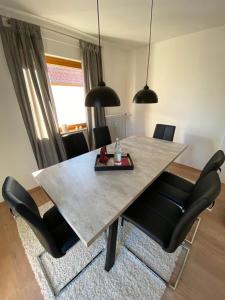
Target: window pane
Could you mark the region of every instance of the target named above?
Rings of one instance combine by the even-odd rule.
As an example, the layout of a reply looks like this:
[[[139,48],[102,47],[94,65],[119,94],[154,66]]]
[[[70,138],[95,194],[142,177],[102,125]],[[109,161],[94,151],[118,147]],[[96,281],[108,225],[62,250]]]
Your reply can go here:
[[[60,127],[63,124],[73,124],[86,123],[86,112],[84,102],[84,89],[83,87],[73,86],[61,86],[53,85],[52,88],[53,95],[56,107],[57,114]]]
[[[65,124],[70,125],[78,124],[82,123],[86,123],[86,114],[84,94],[83,80],[83,76],[82,69],[77,67],[70,67],[61,65],[58,65],[56,60],[56,64],[49,63],[47,64],[50,81],[58,119],[59,123],[59,127]]]

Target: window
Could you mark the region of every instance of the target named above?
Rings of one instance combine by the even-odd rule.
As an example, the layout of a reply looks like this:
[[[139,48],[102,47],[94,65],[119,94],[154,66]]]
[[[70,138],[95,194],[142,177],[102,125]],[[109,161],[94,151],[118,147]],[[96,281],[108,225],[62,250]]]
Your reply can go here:
[[[66,126],[67,131],[74,130],[78,130],[86,128],[86,113],[84,101],[85,101],[84,93],[83,78],[83,74],[80,62],[63,59],[49,56],[46,56],[46,61],[54,100],[56,109],[57,116],[60,128],[60,131],[64,131]]]

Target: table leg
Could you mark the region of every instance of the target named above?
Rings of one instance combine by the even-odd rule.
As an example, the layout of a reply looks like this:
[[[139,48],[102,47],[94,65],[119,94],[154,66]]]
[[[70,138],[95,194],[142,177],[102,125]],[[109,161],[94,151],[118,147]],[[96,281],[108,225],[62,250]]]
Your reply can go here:
[[[116,248],[117,236],[118,222],[118,218],[114,223],[109,226],[108,238],[107,243],[107,249],[105,267],[105,269],[108,273],[113,266],[115,261]]]

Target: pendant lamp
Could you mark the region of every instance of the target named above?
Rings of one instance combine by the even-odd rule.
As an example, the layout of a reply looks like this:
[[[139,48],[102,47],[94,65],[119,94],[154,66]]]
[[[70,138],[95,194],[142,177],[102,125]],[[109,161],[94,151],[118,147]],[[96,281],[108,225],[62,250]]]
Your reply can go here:
[[[153,0],[151,2],[151,7],[150,12],[151,10],[150,17],[149,35],[148,52],[148,58],[147,69],[146,80],[146,84],[143,89],[142,89],[136,93],[132,101],[138,104],[158,103],[158,98],[156,93],[152,90],[151,90],[147,84],[148,80],[149,66],[151,50],[151,34],[152,20],[153,4]]]
[[[86,96],[85,102],[85,106],[90,107],[109,107],[120,106],[120,100],[116,92],[111,88],[107,86],[106,85],[104,81],[103,82],[102,72],[98,72],[98,86],[90,90]],[[102,65],[101,47],[100,34],[100,30],[99,9],[99,4],[98,0],[97,1],[97,6],[98,26],[98,41],[99,51],[100,69]]]

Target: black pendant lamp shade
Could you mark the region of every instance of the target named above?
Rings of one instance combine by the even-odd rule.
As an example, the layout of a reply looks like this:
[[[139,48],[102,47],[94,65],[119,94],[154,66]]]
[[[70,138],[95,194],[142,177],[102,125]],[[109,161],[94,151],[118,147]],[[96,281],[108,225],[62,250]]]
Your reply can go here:
[[[107,107],[120,106],[120,100],[118,96],[115,91],[111,88],[105,85],[106,84],[102,81],[103,82],[99,82],[98,86],[90,90],[90,91],[86,96],[85,102],[85,106],[90,107]]]
[[[158,99],[157,95],[153,90],[149,89],[148,84],[147,86],[148,78],[149,67],[151,48],[150,49],[151,41],[151,34],[152,20],[153,4],[153,0],[152,0],[151,5],[150,25],[149,30],[149,35],[148,54],[148,58],[147,69],[146,80],[146,84],[143,89],[142,89],[136,93],[132,101],[138,104],[143,104],[158,103]]]
[[[90,90],[87,94],[85,100],[85,106],[88,107],[109,107],[120,106],[120,100],[116,92],[111,88],[107,86],[103,80],[102,76],[102,72],[97,72],[99,77],[98,80],[98,86]],[[97,6],[98,26],[98,33],[99,47],[99,51],[100,69],[102,65],[101,49],[100,36],[100,31],[99,10],[99,5],[98,0],[97,1]]]
[[[158,103],[158,98],[157,94],[146,85],[144,88],[136,93],[133,99],[133,102],[140,104],[154,103]]]

